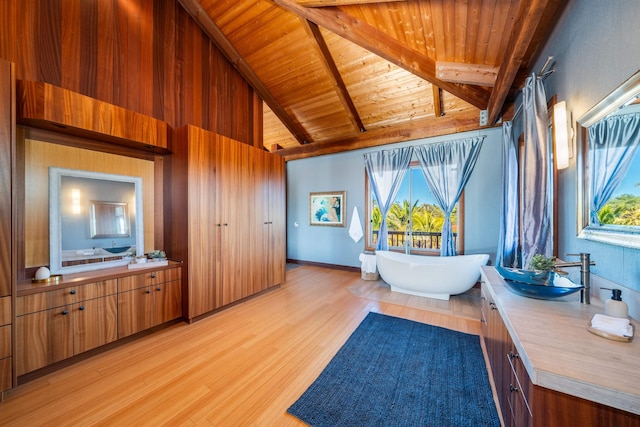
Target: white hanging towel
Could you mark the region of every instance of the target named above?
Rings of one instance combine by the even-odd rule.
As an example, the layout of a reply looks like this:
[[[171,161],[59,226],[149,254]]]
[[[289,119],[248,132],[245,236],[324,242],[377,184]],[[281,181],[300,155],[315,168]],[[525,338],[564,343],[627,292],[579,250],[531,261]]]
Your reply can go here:
[[[349,229],[349,233],[350,237],[355,241],[353,242],[358,242],[363,236],[363,231],[360,219],[358,214],[357,207],[354,206],[354,208],[350,226]]]

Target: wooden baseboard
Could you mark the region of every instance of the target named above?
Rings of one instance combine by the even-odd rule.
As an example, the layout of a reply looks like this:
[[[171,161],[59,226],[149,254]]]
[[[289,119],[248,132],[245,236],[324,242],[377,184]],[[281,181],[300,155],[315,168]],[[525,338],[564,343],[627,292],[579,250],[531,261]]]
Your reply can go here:
[[[327,268],[335,269],[345,271],[358,272],[362,271],[360,267],[356,267],[340,265],[334,264],[322,263],[310,261],[297,260],[293,259],[287,259],[287,263],[288,263],[313,266]]]

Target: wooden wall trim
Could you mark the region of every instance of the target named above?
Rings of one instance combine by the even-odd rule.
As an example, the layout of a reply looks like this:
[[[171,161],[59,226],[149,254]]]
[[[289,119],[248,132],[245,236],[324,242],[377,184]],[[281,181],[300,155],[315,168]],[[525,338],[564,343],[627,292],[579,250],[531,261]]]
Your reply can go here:
[[[145,115],[138,113],[46,83],[30,81],[17,81],[17,119],[19,123],[56,131],[61,133],[90,138],[99,141],[134,147],[160,154],[168,154],[168,137],[169,127],[166,123]]]

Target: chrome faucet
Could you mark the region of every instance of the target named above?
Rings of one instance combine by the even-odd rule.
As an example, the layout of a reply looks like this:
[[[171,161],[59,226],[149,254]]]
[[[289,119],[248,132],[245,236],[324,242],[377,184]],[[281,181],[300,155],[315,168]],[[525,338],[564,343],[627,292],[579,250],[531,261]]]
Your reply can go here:
[[[585,286],[580,292],[580,302],[584,304],[590,304],[590,266],[595,264],[595,262],[590,260],[590,253],[581,253],[579,254],[566,254],[566,256],[580,256],[580,262],[564,262],[556,263],[554,267],[558,268],[575,267],[580,267],[581,279],[581,285]]]

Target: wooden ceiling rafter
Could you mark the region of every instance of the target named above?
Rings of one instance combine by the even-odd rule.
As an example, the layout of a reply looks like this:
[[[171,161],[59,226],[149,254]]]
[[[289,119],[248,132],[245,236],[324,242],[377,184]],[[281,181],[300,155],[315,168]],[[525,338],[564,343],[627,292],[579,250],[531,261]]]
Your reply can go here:
[[[323,36],[319,28],[315,23],[308,21],[304,18],[300,18],[304,27],[306,32],[315,40],[314,44],[318,51],[319,56],[327,70],[327,74],[335,87],[340,100],[348,114],[351,121],[359,132],[365,132],[366,130],[353,101],[350,95]]]
[[[402,2],[407,0],[294,0],[300,5],[306,7],[325,7],[332,6],[351,5],[368,4],[379,3]]]
[[[371,147],[380,146],[393,143],[439,136],[478,129],[478,115],[476,110],[468,110],[455,114],[435,118],[431,117],[426,119],[412,121],[399,127],[387,127],[370,130],[365,134],[360,134],[351,138],[329,143],[317,143],[280,150],[276,153],[288,161],[308,157],[311,152],[315,155],[323,155]],[[437,119],[437,125],[433,124]]]
[[[478,86],[459,84],[442,81],[436,77],[435,61],[427,56],[421,53],[409,48],[394,38],[366,23],[357,19],[337,8],[331,7],[318,9],[302,7],[293,0],[270,0],[275,4],[292,13],[323,27],[427,81],[438,86],[442,89],[480,109],[486,109],[490,96],[490,92]]]
[[[493,126],[501,116],[503,106],[516,77],[522,65],[531,41],[543,16],[549,0],[533,0],[529,1],[520,1],[511,36],[506,50],[506,54],[499,69],[495,84],[491,94],[487,108],[488,112],[488,123]]]
[[[432,84],[432,90],[434,110],[435,117],[440,117],[445,115],[445,113],[442,107],[442,94],[441,89],[437,86]]]
[[[305,144],[311,141],[310,137],[307,133],[287,112],[275,98],[270,91],[256,74],[243,57],[236,49],[202,7],[197,0],[179,0],[180,3],[187,12],[192,17],[238,71],[242,75],[287,128],[300,144]]]

